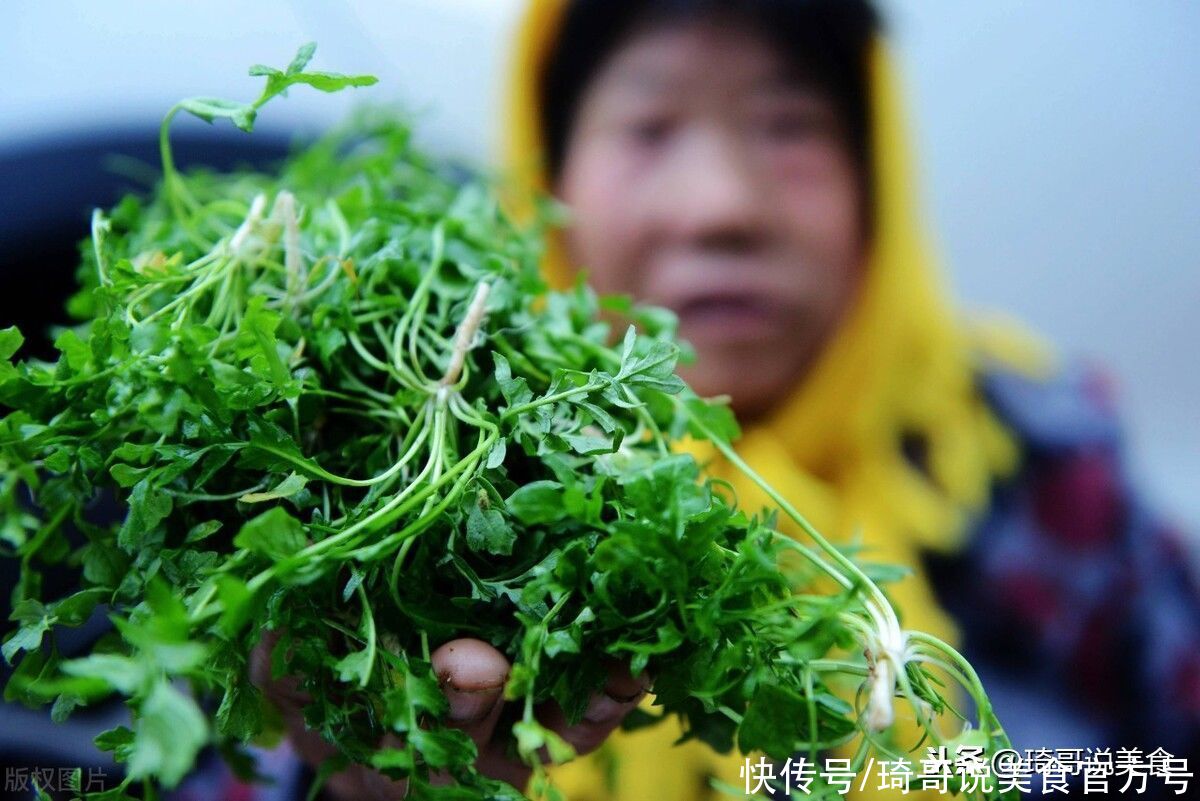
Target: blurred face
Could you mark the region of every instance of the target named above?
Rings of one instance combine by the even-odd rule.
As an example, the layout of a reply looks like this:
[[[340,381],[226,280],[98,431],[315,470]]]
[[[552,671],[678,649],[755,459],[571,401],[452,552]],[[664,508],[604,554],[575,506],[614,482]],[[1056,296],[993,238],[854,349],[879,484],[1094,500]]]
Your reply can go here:
[[[572,262],[585,268],[598,292],[630,294],[639,301],[665,306],[679,314],[681,336],[696,348],[698,360],[682,374],[703,395],[729,394],[739,415],[746,419],[766,412],[802,378],[852,300],[865,251],[860,176],[833,101],[796,77],[776,51],[752,32],[733,26],[700,21],[681,26],[650,28],[632,37],[605,62],[586,88],[567,143],[556,192],[574,211],[567,242]]]

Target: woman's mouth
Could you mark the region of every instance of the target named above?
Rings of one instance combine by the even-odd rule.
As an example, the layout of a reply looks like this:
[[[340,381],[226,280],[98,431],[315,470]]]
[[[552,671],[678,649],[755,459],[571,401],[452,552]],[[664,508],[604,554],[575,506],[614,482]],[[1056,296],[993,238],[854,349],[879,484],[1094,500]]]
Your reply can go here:
[[[697,345],[701,344],[764,340],[776,336],[785,317],[781,306],[755,293],[723,291],[693,295],[672,305],[679,317],[681,336]]]

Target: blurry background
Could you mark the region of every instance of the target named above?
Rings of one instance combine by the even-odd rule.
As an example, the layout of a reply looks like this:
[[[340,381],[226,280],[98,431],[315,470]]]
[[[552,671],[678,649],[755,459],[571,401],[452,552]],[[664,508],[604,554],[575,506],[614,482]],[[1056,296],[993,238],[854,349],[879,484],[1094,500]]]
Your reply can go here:
[[[1200,4],[1183,0],[1077,0],[964,3],[953,0],[886,0],[882,2],[905,68],[929,209],[956,291],[969,307],[999,307],[1021,316],[1067,351],[1106,365],[1117,378],[1140,484],[1160,507],[1200,533],[1200,165]],[[124,184],[99,178],[98,152],[119,149],[152,162],[156,124],[174,101],[196,93],[250,99],[260,86],[244,74],[250,63],[285,64],[302,41],[320,43],[315,68],[376,73],[382,81],[375,89],[331,97],[303,90],[263,112],[254,157],[270,157],[289,136],[331,124],[357,99],[398,99],[419,114],[422,142],[437,153],[486,165],[494,154],[499,89],[519,0],[274,0],[167,3],[145,0],[67,1],[9,0],[0,13],[0,291],[0,326],[9,324],[57,278],[29,267],[45,257],[49,233],[68,256],[86,228],[88,209]],[[248,144],[232,129],[220,132],[224,150]],[[191,120],[177,128],[180,137],[208,131]]]

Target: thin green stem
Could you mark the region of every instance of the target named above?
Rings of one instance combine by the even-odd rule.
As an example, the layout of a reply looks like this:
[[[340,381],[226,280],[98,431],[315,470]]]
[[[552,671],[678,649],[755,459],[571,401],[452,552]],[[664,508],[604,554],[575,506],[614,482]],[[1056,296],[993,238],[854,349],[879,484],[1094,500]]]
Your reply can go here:
[[[375,660],[376,650],[376,627],[371,607],[362,582],[355,588],[362,605],[364,626],[366,630],[366,638],[367,668],[360,681],[360,686],[367,687]]]
[[[746,463],[726,441],[709,427],[702,419],[692,413],[680,399],[676,398],[677,407],[688,416],[691,422],[717,449],[722,455],[765,493],[790,518],[843,570],[855,579],[858,586],[873,599],[884,619],[899,632],[899,625],[891,605],[878,587],[858,566],[831,543],[785,498]]]
[[[550,403],[554,403],[594,391],[601,388],[599,385],[589,382],[584,385],[539,398],[529,402],[506,409],[500,416],[503,421]]]

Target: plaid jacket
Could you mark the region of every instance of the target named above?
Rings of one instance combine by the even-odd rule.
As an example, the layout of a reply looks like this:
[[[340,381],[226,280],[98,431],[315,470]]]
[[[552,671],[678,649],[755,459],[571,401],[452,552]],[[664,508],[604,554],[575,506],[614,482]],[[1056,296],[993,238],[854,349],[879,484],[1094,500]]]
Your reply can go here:
[[[1186,760],[1193,770],[1200,755],[1200,545],[1149,509],[1133,489],[1123,456],[1124,446],[1108,380],[1097,370],[1074,364],[1047,383],[1000,371],[985,372],[980,383],[992,407],[1019,437],[1024,451],[1022,467],[1014,479],[994,489],[991,507],[977,525],[964,552],[928,561],[941,602],[963,629],[965,655],[975,664],[1016,749],[1100,749],[1111,757],[1147,755],[1160,748]],[[1151,781],[1143,798],[1163,791]]]

